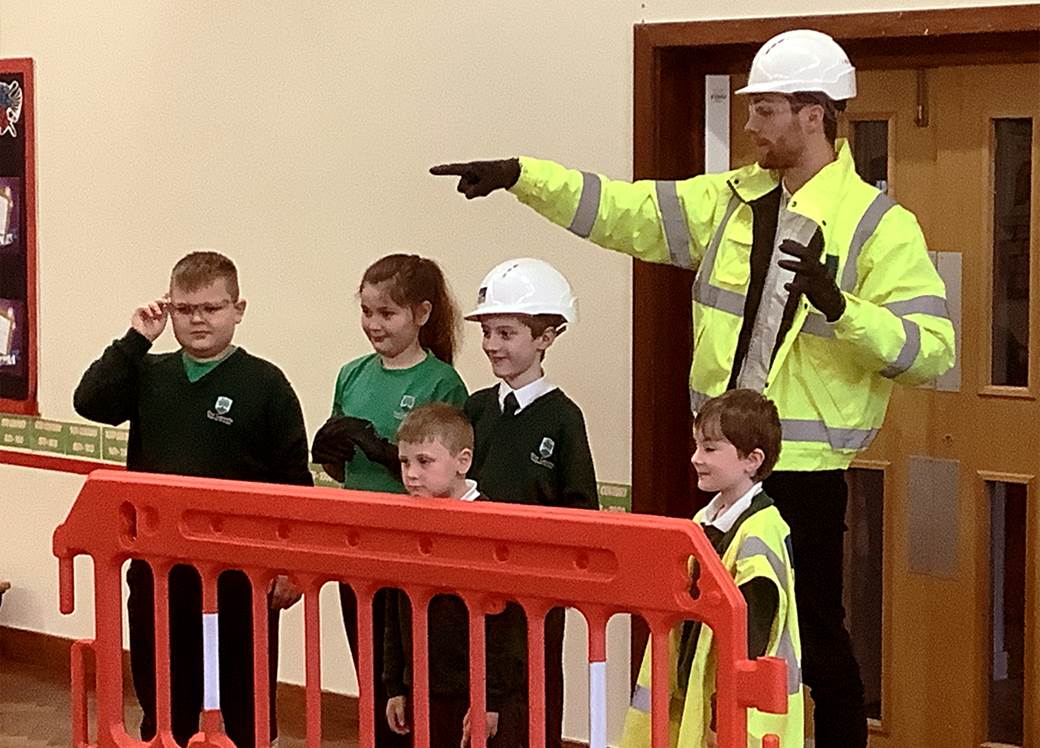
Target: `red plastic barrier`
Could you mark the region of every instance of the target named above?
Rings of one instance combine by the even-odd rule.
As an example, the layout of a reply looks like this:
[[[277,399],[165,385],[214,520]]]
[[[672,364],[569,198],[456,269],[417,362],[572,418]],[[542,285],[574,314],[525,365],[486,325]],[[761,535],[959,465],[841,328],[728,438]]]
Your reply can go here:
[[[274,576],[289,573],[304,592],[307,747],[321,745],[319,590],[328,581],[347,581],[357,593],[359,611],[369,611],[374,593],[385,586],[405,590],[417,612],[436,594],[449,591],[463,599],[470,611],[471,703],[476,714],[484,708],[484,613],[498,610],[507,599],[521,604],[528,618],[529,680],[534,685],[544,681],[542,620],[551,608],[562,605],[578,609],[588,621],[589,663],[606,662],[606,624],[614,613],[638,613],[650,626],[654,656],[652,691],[653,748],[668,748],[667,640],[670,629],[684,618],[702,619],[714,630],[718,656],[717,726],[719,748],[746,748],[746,708],[775,712],[786,711],[786,665],[779,658],[746,659],[746,604],[701,530],[692,522],[671,518],[501,504],[417,499],[403,496],[100,470],[90,474],[65,521],[54,532],[53,549],[59,559],[61,611],[70,614],[74,606],[73,558],[84,553],[94,560],[95,640],[75,643],[72,653],[72,716],[76,748],[88,747],[84,657],[89,649],[96,660],[97,744],[101,748],[147,745],[128,736],[123,722],[121,565],[129,558],[147,559],[153,569],[155,581],[157,715],[160,735],[147,746],[170,748],[169,677],[166,577],[173,564],[191,562],[202,576],[204,613],[216,612],[216,577],[227,568],[243,569],[253,584],[256,721],[257,745],[269,743],[267,708],[266,590]],[[371,615],[359,615],[359,715],[361,748],[373,747],[374,719],[383,719],[383,705],[374,704]],[[413,616],[414,661],[413,728],[416,748],[428,747],[428,719],[425,614]],[[218,709],[207,709],[191,748],[235,748],[221,730]],[[544,748],[544,692],[539,686],[530,689],[530,745]],[[688,559],[700,561],[699,597],[691,598]],[[598,714],[590,731],[593,748],[605,741],[605,719]],[[473,745],[484,745],[484,720],[473,720]]]

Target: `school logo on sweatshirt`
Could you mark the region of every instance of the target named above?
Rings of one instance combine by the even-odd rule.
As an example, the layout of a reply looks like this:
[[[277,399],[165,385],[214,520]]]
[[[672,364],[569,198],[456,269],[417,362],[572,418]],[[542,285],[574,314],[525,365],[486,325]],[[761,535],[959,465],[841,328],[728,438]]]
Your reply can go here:
[[[398,420],[402,420],[415,407],[416,403],[415,395],[404,394],[400,402],[399,407],[394,413],[394,417]]]
[[[533,452],[530,455],[531,460],[536,464],[550,469],[554,469],[555,465],[549,458],[553,455],[555,447],[555,441],[548,437],[544,437],[539,446],[537,454]]]
[[[207,411],[207,417],[212,420],[219,422],[226,425],[232,425],[233,419],[227,416],[233,404],[233,400],[226,396],[218,396],[215,402],[213,409]]]

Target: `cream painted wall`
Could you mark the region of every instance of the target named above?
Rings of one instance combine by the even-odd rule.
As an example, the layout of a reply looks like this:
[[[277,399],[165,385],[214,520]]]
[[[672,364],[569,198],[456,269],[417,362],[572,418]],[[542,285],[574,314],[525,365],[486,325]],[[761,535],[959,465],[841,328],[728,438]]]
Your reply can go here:
[[[587,35],[588,7],[544,1],[490,10],[478,3],[310,3],[71,3],[43,0],[29,4],[0,3],[0,56],[31,56],[36,60],[40,279],[40,408],[47,417],[72,420],[71,393],[83,369],[113,337],[123,333],[133,306],[163,292],[171,264],[189,249],[207,245],[225,251],[238,262],[249,307],[238,342],[281,365],[297,388],[312,433],[327,414],[334,376],[342,363],[366,352],[353,296],[364,266],[386,252],[406,250],[439,259],[464,307],[471,303],[483,272],[509,256],[534,255],[553,261],[570,277],[581,299],[583,321],[562,338],[547,360],[551,375],[585,410],[600,478],[629,481],[629,260],[596,252],[522,209],[507,195],[468,205],[448,182],[425,173],[437,161],[526,152],[588,164],[622,177],[629,174],[632,3],[602,3],[598,10],[600,30],[575,72],[574,50],[557,42]],[[81,611],[72,620],[59,616],[49,536],[74,496],[77,480],[0,467],[4,526],[11,528],[0,571],[17,585],[0,611],[0,623],[65,635],[89,635],[89,574],[79,574]],[[333,593],[324,598],[326,688],[357,693]],[[612,714],[621,714],[626,699],[627,621],[612,625]],[[302,681],[301,610],[287,614],[281,670],[284,679]],[[491,382],[475,329],[468,328],[459,369],[472,389]],[[583,625],[571,623],[568,682],[583,678]],[[568,735],[585,735],[583,705],[568,706]],[[156,347],[174,346],[169,332]],[[28,495],[47,511],[29,509]]]
[[[427,176],[426,168],[437,161],[530,153],[623,178],[631,175],[632,24],[639,22],[934,7],[936,3],[911,0],[795,0],[780,6],[760,0],[733,0],[723,7],[685,0],[487,3],[474,0],[410,2],[90,2],[0,0],[0,56],[31,56],[36,60],[40,289],[40,408],[47,417],[72,420],[71,393],[85,365],[126,328],[132,307],[163,292],[171,263],[192,247],[215,247],[238,261],[249,309],[238,342],[282,365],[300,394],[311,432],[325,419],[335,372],[342,363],[366,352],[353,295],[363,267],[386,251],[415,251],[439,259],[465,307],[486,269],[509,256],[534,255],[551,260],[568,275],[581,298],[583,321],[561,339],[548,358],[549,373],[584,407],[600,479],[627,482],[630,477],[630,261],[597,251],[518,206],[507,194],[467,204],[448,181]],[[88,569],[80,567],[77,615],[60,617],[49,533],[63,517],[81,481],[76,477],[0,466],[0,575],[16,583],[0,611],[0,624],[70,636],[90,635]],[[324,601],[326,687],[356,693],[332,594]],[[569,638],[567,734],[584,737],[582,624],[571,617]],[[627,696],[627,621],[611,625],[611,732],[615,735]],[[287,615],[281,673],[291,681],[303,679],[299,610]],[[475,330],[469,328],[459,370],[474,389],[491,381]],[[942,7],[1004,4],[947,0]],[[157,348],[173,347],[168,333]]]

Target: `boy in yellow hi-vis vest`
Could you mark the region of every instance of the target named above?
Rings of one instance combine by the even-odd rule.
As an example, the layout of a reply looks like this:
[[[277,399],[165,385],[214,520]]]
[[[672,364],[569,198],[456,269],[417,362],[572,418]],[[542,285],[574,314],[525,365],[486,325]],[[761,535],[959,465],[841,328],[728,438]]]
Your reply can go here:
[[[748,657],[775,656],[787,661],[788,713],[771,715],[751,708],[748,717],[748,747],[760,748],[763,735],[778,734],[783,748],[800,748],[804,745],[800,642],[790,546],[790,530],[761,486],[776,463],[781,446],[781,425],[775,404],[754,390],[735,389],[707,402],[695,418],[696,448],[692,460],[701,490],[717,493],[695,516],[748,603]],[[711,628],[689,620],[674,630],[670,638],[670,745],[674,748],[704,748],[715,745],[714,707],[716,655]],[[622,741],[623,748],[639,748],[650,745],[650,651],[648,646],[626,720]]]

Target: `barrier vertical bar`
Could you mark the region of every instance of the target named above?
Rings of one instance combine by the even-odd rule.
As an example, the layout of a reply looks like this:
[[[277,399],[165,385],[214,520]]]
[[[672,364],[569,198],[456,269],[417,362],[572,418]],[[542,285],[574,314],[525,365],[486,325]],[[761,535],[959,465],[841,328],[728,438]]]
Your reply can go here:
[[[85,654],[88,650],[92,651],[92,642],[84,640],[73,641],[70,652],[71,703],[72,736],[74,748],[87,748],[89,741],[88,714]],[[95,674],[97,670],[96,657],[95,659]]]
[[[112,558],[106,563],[95,559],[94,572],[95,600],[95,627],[96,635],[94,647],[98,675],[96,684],[98,737],[101,747],[109,743],[108,737],[115,727],[123,725],[123,708],[122,695],[123,691],[122,658],[122,612],[121,559]]]
[[[411,600],[412,620],[412,687],[408,698],[411,702],[413,717],[412,732],[414,748],[428,748],[430,737],[429,677],[428,654],[428,628],[430,596],[424,593],[408,596],[400,591],[402,605],[406,604],[406,597]],[[394,625],[394,622],[388,620],[387,625]]]
[[[158,562],[149,565],[153,580],[153,616],[155,679],[155,707],[157,734],[172,732],[171,695],[172,690],[169,601],[170,591],[169,586],[170,564]]]
[[[589,748],[606,748],[607,721],[606,706],[607,689],[606,682],[606,618],[600,610],[585,613],[588,629],[589,691]]]
[[[527,622],[528,684],[528,702],[529,742],[530,748],[545,748],[545,651],[544,638],[545,618],[550,608],[541,602],[527,601],[524,606]]]
[[[358,613],[358,662],[359,712],[358,718],[359,730],[359,748],[375,748],[375,725],[373,637],[373,591],[369,585],[351,584],[356,596]]]
[[[321,667],[320,586],[310,579],[305,588],[304,600],[306,673],[306,748],[321,748],[322,717],[321,712]]]
[[[219,631],[218,618],[217,579],[213,567],[200,568],[202,588],[203,660],[203,694],[202,737],[204,741],[223,734],[220,709]],[[194,743],[201,736],[197,734],[188,744]]]
[[[486,681],[484,601],[478,597],[471,597],[466,599],[469,621],[469,670],[470,674],[469,683],[470,699],[469,703],[470,725],[470,748],[485,748],[487,735],[485,685]]]
[[[670,677],[669,639],[670,630],[659,622],[651,626],[651,748],[668,748],[670,741],[669,735]]]
[[[718,745],[722,748],[733,746],[743,746],[747,740],[747,712],[740,704],[740,686],[737,681],[737,672],[731,668],[721,668],[717,671],[716,722]],[[746,632],[747,613],[742,598],[738,609],[741,613],[733,617],[727,626],[721,626],[714,630],[714,643],[719,661],[729,661],[734,662],[747,657]]]
[[[268,644],[269,632],[269,615],[270,605],[267,591],[272,579],[270,575],[247,574],[251,592],[253,628],[252,633],[254,662],[253,667],[253,707],[255,744],[259,746],[268,746],[270,742],[271,723],[270,712],[270,668]]]

